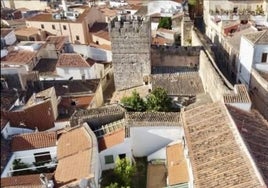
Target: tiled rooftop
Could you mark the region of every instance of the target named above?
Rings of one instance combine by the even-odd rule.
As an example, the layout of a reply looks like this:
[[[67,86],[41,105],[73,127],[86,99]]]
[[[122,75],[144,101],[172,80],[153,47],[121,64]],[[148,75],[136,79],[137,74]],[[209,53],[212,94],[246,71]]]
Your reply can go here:
[[[100,138],[98,140],[99,151],[101,151],[107,149],[124,142],[125,136],[125,128],[121,128],[117,130],[116,131],[109,134],[107,134]]]
[[[57,59],[50,59],[42,58],[44,59],[40,59],[38,63],[34,68],[33,70],[36,71],[38,71],[40,75],[55,75],[56,77],[56,67]]]
[[[183,147],[182,143],[173,143],[169,145],[168,145],[166,149],[167,161],[168,179],[169,186],[183,183],[187,183],[189,181],[187,164],[184,155],[183,151]]]
[[[27,107],[38,104],[38,103],[46,101],[49,99],[50,101],[52,94],[53,90],[55,94],[55,90],[54,87],[52,87],[47,89],[46,89],[37,93],[32,95],[25,105],[25,107]]]
[[[12,139],[11,147],[13,152],[18,151],[28,150],[42,148],[51,147],[56,146],[57,137],[56,132],[36,132],[34,133],[22,134],[14,136]]]
[[[79,181],[83,178],[89,178],[95,173],[91,171],[92,165],[92,161],[93,153],[94,147],[96,147],[92,137],[93,133],[89,133],[89,128],[85,126],[79,126],[81,127],[76,127],[66,132],[61,135],[58,141],[57,154],[58,164],[56,169],[54,178],[58,186],[68,184],[75,181]]]
[[[200,106],[190,110],[183,112],[182,116],[187,144],[189,149],[189,154],[193,171],[195,187],[201,187],[212,188],[219,187],[226,188],[230,187],[243,188],[247,187],[256,188],[264,187],[263,183],[257,174],[258,173],[251,160],[251,158],[247,153],[246,148],[243,144],[238,131],[228,115],[226,107],[222,103],[218,102]]]
[[[263,173],[266,184],[268,187],[268,137],[267,139],[268,131],[268,122],[261,116],[259,112],[254,110],[250,112],[247,112],[234,107],[228,105],[227,108],[229,112],[234,120],[239,131],[248,145],[251,153],[255,159],[257,165],[262,172]]]
[[[54,87],[56,91],[56,95],[59,96],[65,95],[66,94],[70,94],[70,93],[74,95],[77,94],[93,94],[95,93],[100,81],[99,79],[94,79],[90,80],[84,80],[86,81],[78,80],[70,80],[72,81],[64,80],[54,80],[48,81],[50,80],[42,81],[43,88],[46,89],[52,87]],[[36,84],[36,89],[40,91],[41,89],[37,81]]]
[[[9,110],[14,104],[18,98],[16,95],[17,94],[13,91],[7,92],[3,92],[3,90],[1,90],[1,110]]]
[[[8,188],[15,187],[22,187],[26,188],[26,187],[30,188],[37,187],[44,187],[41,185],[43,185],[40,180],[40,174],[34,174],[30,175],[24,175],[16,176],[1,178],[1,187],[10,187]],[[48,180],[51,180],[53,175],[52,173],[48,173],[50,174],[45,174]]]
[[[260,31],[255,33],[246,34],[244,35],[246,39],[247,38],[251,43],[256,44],[262,44],[267,45],[268,43],[268,30],[262,30],[264,31]]]
[[[204,93],[203,84],[202,86],[202,81],[198,73],[199,72],[186,72],[184,73],[164,74],[158,74],[152,75],[151,82],[152,80],[152,89],[159,87],[163,88],[167,91],[168,95],[188,96],[192,96],[196,95],[200,93]]]
[[[24,28],[19,28],[15,30],[15,35],[24,36],[30,36],[36,34],[38,34],[39,30],[38,28],[30,27],[26,27]]]
[[[49,44],[54,44],[56,49],[57,50],[61,50],[64,46],[65,42],[69,41],[68,40],[68,36],[48,36],[46,40],[46,44],[44,45]]]
[[[27,64],[36,57],[37,53],[37,52],[28,51],[24,50],[14,50],[10,52],[9,51],[8,55],[2,58],[1,57],[1,62],[4,63],[21,64]]]
[[[116,114],[124,114],[125,111],[121,106],[117,105],[106,105],[108,106],[104,106],[97,108],[93,108],[88,110],[78,111],[73,115],[73,117],[90,116],[102,116]]]
[[[104,39],[108,41],[110,41],[110,38],[108,30],[101,30],[95,33],[92,34],[100,38]]]
[[[38,14],[32,17],[27,19],[27,21],[45,22],[71,22],[69,21],[76,23],[82,23],[90,11],[91,7],[90,9],[88,6],[81,6],[78,8],[84,9],[83,13],[78,16],[79,17],[75,19],[77,20],[61,19],[62,20],[53,19],[52,14],[48,13],[44,13]]]
[[[163,122],[167,127],[168,125],[173,126],[180,126],[179,122],[180,120],[180,116],[179,112],[167,112],[169,113],[163,112],[126,112],[126,118],[127,124],[128,122],[130,126],[146,126],[148,122],[149,124],[150,122],[151,126],[155,126],[160,125],[158,126],[163,126]]]
[[[251,103],[251,101],[248,93],[247,90],[246,86],[242,84],[238,84],[240,85],[235,85],[234,88],[234,92],[230,94],[227,94],[223,95],[224,104],[225,103]]]
[[[85,67],[90,67],[90,66],[86,61],[80,54],[72,53],[63,53],[65,54],[61,54],[58,59],[56,66],[59,67],[82,67],[80,68]]]

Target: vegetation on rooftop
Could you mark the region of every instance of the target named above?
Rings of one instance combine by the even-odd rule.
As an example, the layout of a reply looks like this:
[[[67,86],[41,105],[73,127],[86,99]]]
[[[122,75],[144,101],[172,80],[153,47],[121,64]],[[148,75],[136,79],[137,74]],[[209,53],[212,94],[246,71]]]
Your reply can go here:
[[[146,111],[158,111],[163,112],[172,111],[172,100],[167,94],[166,90],[162,88],[156,88],[144,99],[140,97],[140,95],[135,90],[133,91],[131,96],[121,98],[121,104],[129,111],[141,112]]]
[[[118,159],[116,162],[116,166],[113,170],[109,170],[103,171],[102,176],[102,178],[101,187],[110,188],[146,188],[147,166],[147,162],[146,157],[142,158],[135,158],[135,164],[131,164],[130,159],[126,158],[122,159]]]
[[[171,17],[161,17],[159,21],[158,28],[160,28],[171,29],[172,27],[172,22]]]

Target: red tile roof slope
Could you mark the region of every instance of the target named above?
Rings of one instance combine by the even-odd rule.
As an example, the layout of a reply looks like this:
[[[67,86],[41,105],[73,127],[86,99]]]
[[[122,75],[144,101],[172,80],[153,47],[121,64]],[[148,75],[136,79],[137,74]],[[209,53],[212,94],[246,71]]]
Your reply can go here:
[[[259,112],[254,110],[250,112],[247,112],[234,107],[230,105],[227,106],[227,107],[239,130],[239,131],[248,145],[251,152],[251,153],[255,159],[258,166],[262,172],[263,173],[266,184],[268,187],[268,137],[267,139],[268,131],[268,124],[267,120],[264,119]]]
[[[116,145],[124,142],[125,136],[125,128],[123,128],[121,129],[116,131],[110,134],[105,135],[102,137],[98,139],[99,151],[106,150],[104,149],[110,148]]]
[[[12,138],[12,144],[11,142],[12,150],[13,152],[18,151],[28,150],[41,148],[50,147],[56,146],[57,137],[56,132],[36,132],[38,133],[33,133],[17,135]]]
[[[190,110],[184,111],[182,116],[184,127],[191,163],[193,169],[194,181],[197,187],[216,188],[214,187],[231,188],[235,187],[238,188],[261,188],[265,187],[264,182],[252,160],[241,138],[239,133],[229,115],[226,108],[223,103],[218,102],[200,106]]]
[[[58,164],[55,173],[55,180],[57,185],[60,186],[73,183],[83,178],[89,178],[94,177],[92,170],[92,157],[94,157],[93,151],[97,144],[93,138],[94,134],[88,127],[84,126],[75,127],[69,131],[62,134],[59,139],[58,142],[57,154]]]
[[[28,51],[24,50],[21,50],[17,51],[12,51],[8,53],[8,55],[2,58],[1,57],[1,61],[4,63],[5,62],[9,62],[18,64],[22,64],[26,63],[26,64],[30,63],[31,59],[32,60],[35,56],[36,58],[37,52]]]
[[[44,45],[51,44],[55,44],[56,50],[61,50],[63,47],[65,42],[68,41],[68,36],[48,36],[46,40],[46,44]]]
[[[30,175],[24,175],[16,176],[1,178],[1,187],[20,187],[22,186],[26,188],[27,187],[33,187],[37,185],[43,185],[40,180],[40,174],[34,174]],[[47,173],[49,174],[45,174],[45,175],[48,179],[48,180],[52,179],[52,173]]]
[[[59,67],[90,67],[90,66],[83,58],[80,54],[72,53],[69,54],[65,53],[66,54],[61,54],[57,62],[56,66]]]

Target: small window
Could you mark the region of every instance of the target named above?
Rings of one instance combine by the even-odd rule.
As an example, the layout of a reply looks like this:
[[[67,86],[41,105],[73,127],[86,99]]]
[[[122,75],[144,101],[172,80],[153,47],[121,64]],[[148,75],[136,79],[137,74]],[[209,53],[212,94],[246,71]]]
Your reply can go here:
[[[63,25],[63,29],[66,30],[67,29],[66,25]]]
[[[55,25],[52,25],[52,29],[55,30]]]
[[[262,53],[262,61],[260,62],[266,63],[267,61],[267,59],[268,53]]]
[[[34,154],[35,160],[37,163],[42,162],[50,162],[51,161],[51,157],[50,152],[39,152],[41,153],[36,153]]]
[[[77,34],[76,36],[76,40],[80,40],[80,38]]]
[[[41,28],[44,29],[44,25],[42,24],[41,23]]]
[[[104,157],[105,159],[105,164],[109,164],[114,163],[113,155],[109,155]]]
[[[117,156],[121,159],[122,159],[126,158],[126,154],[120,154]]]

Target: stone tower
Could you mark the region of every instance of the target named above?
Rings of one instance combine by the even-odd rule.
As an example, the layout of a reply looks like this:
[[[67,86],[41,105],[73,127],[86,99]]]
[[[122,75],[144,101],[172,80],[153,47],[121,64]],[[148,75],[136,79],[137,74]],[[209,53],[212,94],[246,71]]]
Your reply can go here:
[[[151,72],[150,49],[151,42],[150,23],[149,17],[141,17],[135,16],[135,17],[128,15],[124,16],[120,15],[115,18],[109,22],[109,30],[112,47],[112,55],[114,71],[115,90],[121,90],[143,85],[145,79]]]

